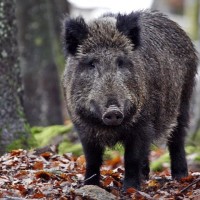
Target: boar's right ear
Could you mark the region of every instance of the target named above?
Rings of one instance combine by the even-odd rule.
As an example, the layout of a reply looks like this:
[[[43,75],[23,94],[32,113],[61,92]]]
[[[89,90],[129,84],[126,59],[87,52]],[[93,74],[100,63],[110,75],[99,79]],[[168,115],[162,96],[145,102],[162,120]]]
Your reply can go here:
[[[87,24],[85,23],[84,19],[80,17],[73,19],[72,19],[68,17],[64,22],[64,34],[63,32],[64,45],[66,53],[67,54],[75,55],[76,51],[77,53],[77,48],[83,41],[83,40],[87,38],[88,30]]]
[[[117,15],[116,20],[117,18],[116,26],[119,31],[125,35],[131,40],[134,45],[134,49],[138,47],[140,44],[140,29],[139,22],[140,12],[133,12],[127,15],[125,13],[124,15],[120,14]]]

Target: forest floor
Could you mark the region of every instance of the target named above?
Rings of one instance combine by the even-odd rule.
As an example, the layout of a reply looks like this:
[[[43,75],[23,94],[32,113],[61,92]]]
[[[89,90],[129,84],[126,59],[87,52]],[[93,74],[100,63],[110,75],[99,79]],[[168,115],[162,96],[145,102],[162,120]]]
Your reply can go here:
[[[185,199],[183,200],[192,199],[196,200],[200,199],[200,172],[194,172],[190,171],[189,176],[180,180],[179,182],[171,179],[168,166],[159,172],[154,172],[150,174],[150,180],[142,182],[142,187],[140,192],[132,188],[129,189],[125,192],[122,191],[122,183],[124,171],[123,164],[123,160],[119,153],[110,160],[106,160],[101,169],[101,188],[96,186],[84,186],[85,160],[84,156],[75,157],[70,153],[66,153],[62,155],[58,155],[53,145],[49,150],[43,151],[38,151],[14,150],[9,153],[4,154],[0,159],[0,199],[14,199],[18,200],[29,199],[59,199],[63,200],[74,199],[79,200],[86,199],[96,199],[100,200],[111,199],[135,199],[139,200],[150,199]],[[158,156],[162,153],[158,150],[151,153],[151,160]]]

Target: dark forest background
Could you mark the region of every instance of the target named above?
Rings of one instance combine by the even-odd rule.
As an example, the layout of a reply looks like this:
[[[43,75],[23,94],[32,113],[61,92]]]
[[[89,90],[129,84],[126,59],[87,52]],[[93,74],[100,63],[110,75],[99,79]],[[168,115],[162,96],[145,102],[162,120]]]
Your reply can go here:
[[[0,139],[1,153],[11,148],[15,148],[15,145],[25,147],[30,146],[32,138],[30,131],[30,127],[35,126],[46,126],[58,124],[63,124],[66,117],[63,113],[63,101],[61,93],[60,78],[64,65],[64,58],[62,50],[61,36],[61,23],[64,16],[69,13],[69,3],[65,0],[39,0],[35,1],[29,0],[5,0],[1,0],[0,3],[0,109]]]
[[[1,145],[0,154],[12,149],[36,147],[47,146],[50,144],[58,144],[65,139],[72,144],[78,140],[68,119],[64,104],[62,93],[60,80],[65,64],[65,59],[62,47],[61,34],[61,29],[62,19],[67,15],[73,15],[72,11],[77,10],[81,13],[81,9],[77,8],[65,0],[39,0],[35,1],[31,0],[0,0],[0,147]],[[155,0],[151,8],[160,10],[172,16],[176,15],[180,18],[187,18],[190,29],[186,30],[190,35],[198,49],[199,47],[199,30],[200,6],[199,0],[195,0],[189,1],[185,0],[165,0],[157,1]],[[197,86],[194,93],[191,110],[191,126],[189,130],[188,144],[197,145],[200,143],[200,92],[199,81],[197,81]],[[67,139],[65,133],[69,133]]]

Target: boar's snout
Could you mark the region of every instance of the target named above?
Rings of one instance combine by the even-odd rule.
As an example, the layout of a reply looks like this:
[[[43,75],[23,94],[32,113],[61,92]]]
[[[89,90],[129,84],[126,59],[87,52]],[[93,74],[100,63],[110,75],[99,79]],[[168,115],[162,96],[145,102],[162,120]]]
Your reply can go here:
[[[117,106],[113,105],[109,106],[108,108],[103,115],[102,119],[105,125],[112,126],[116,126],[121,124],[124,118],[124,115],[123,114]]]

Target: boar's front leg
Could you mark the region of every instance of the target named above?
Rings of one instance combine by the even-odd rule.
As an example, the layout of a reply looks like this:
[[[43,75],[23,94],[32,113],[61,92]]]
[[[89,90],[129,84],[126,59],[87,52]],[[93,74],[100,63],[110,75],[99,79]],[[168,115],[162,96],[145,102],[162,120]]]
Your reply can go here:
[[[100,167],[102,163],[102,160],[103,148],[101,147],[97,144],[94,143],[96,142],[90,143],[91,142],[82,141],[82,143],[85,155],[86,161],[86,166],[85,183],[83,184],[88,185],[99,185],[100,173]]]
[[[145,180],[149,180],[149,176],[150,170],[149,163],[148,154],[147,154],[143,161],[142,168],[142,176]]]
[[[148,178],[149,168],[148,157],[150,144],[151,142],[151,131],[147,131],[147,129],[143,130],[141,129],[137,129],[139,130],[135,131],[134,135],[127,139],[125,143],[124,142],[125,150],[124,160],[125,168],[125,174],[123,187],[125,190],[130,187],[133,187],[137,189],[140,189],[140,185],[142,174],[146,179]]]

